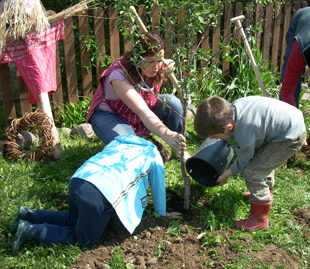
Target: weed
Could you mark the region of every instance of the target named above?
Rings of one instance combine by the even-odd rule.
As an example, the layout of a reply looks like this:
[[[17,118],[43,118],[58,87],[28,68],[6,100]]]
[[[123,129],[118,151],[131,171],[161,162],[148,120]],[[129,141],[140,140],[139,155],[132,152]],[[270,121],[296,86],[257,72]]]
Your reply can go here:
[[[181,228],[183,224],[181,224],[179,220],[174,220],[170,226],[169,225],[168,232],[168,236],[176,237],[182,235]]]
[[[204,232],[200,234],[199,234],[197,238],[200,239],[204,238],[204,241],[201,246],[201,247],[210,246],[212,247],[221,245],[222,241],[222,236],[220,235],[215,236],[208,234],[210,233]]]
[[[116,248],[112,249],[112,255],[113,255],[112,259],[109,264],[111,268],[112,269],[130,269],[134,266],[128,263],[124,262],[122,255],[121,257],[122,249],[120,248]]]
[[[71,128],[75,127],[80,124],[85,123],[85,121],[89,107],[90,103],[90,99],[85,97],[81,100],[76,103],[68,103],[64,104],[64,109],[59,111],[59,116],[60,116],[59,120],[56,121],[60,126],[65,127]]]
[[[154,255],[158,258],[160,258],[162,254],[162,249],[164,245],[165,244],[161,242],[159,243],[158,243],[157,247],[157,251]]]

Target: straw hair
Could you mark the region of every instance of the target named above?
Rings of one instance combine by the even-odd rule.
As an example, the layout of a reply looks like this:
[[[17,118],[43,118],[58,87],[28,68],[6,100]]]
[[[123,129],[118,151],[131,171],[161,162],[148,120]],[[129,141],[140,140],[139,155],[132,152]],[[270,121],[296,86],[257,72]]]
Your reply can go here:
[[[90,3],[94,0],[83,0],[75,5],[55,14],[55,12],[51,11],[46,12],[43,6],[39,0],[0,0],[0,36],[3,37],[0,41],[0,54],[1,56],[1,51],[6,45],[9,42],[20,37],[24,38],[28,33],[34,32],[39,33],[50,27],[50,23],[61,18],[65,19],[78,13],[83,11],[89,7],[86,5]],[[29,8],[25,8],[26,3],[31,3],[31,13]],[[14,23],[14,18],[18,17],[11,14],[19,14],[18,19]],[[22,3],[17,6],[16,4],[17,2]],[[17,10],[22,8],[24,10]]]
[[[14,39],[21,37],[25,37],[27,33],[31,32],[35,32],[39,33],[41,32],[50,26],[47,18],[45,14],[45,10],[43,6],[39,0],[2,0],[0,3],[0,37],[1,35],[0,44],[0,49],[4,49],[8,35]]]

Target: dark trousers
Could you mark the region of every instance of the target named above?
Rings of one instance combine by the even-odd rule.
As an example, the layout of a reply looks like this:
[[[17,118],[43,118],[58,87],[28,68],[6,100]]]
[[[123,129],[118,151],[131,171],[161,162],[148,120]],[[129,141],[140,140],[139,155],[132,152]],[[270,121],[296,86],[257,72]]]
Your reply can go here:
[[[63,211],[35,210],[35,224],[43,224],[43,231],[41,234],[40,243],[47,244],[59,243],[60,244],[77,244],[81,246],[91,246],[97,244],[101,237],[103,232],[115,211],[110,203],[94,185],[84,180],[78,178],[74,178],[70,180],[69,189],[69,210]]]

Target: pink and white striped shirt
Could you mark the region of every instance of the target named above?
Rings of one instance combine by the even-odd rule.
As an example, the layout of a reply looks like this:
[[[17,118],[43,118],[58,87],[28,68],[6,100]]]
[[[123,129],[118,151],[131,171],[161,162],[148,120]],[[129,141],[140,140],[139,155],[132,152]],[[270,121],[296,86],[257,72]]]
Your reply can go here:
[[[133,127],[137,135],[146,134],[151,133],[144,125],[139,117],[120,99],[114,100],[110,100],[105,98],[105,93],[103,85],[103,79],[114,71],[118,69],[123,69],[119,61],[115,61],[110,67],[103,72],[100,78],[100,83],[93,97],[87,117],[86,122],[90,122],[91,117],[98,106],[103,102],[105,102],[113,112],[125,121],[132,127]],[[155,95],[159,94],[161,82],[160,85],[156,85],[153,89],[153,91],[146,91],[141,89],[137,89],[137,91],[144,100],[150,109],[152,109],[156,103],[157,99]]]

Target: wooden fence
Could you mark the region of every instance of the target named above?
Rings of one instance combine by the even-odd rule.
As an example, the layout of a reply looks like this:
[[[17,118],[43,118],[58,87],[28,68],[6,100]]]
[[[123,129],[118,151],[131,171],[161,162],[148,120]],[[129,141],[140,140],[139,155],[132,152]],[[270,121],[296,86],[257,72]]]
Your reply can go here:
[[[65,19],[65,40],[58,42],[57,63],[57,91],[50,95],[54,115],[57,119],[58,111],[65,102],[77,102],[82,95],[91,98],[97,86],[98,78],[103,70],[99,63],[104,60],[101,55],[96,60],[94,69],[91,65],[94,61],[89,51],[80,43],[84,42],[76,36],[89,36],[90,30],[94,29],[95,42],[101,47],[102,51],[113,58],[117,58],[126,50],[130,48],[130,44],[126,44],[117,26],[118,12],[113,8],[103,9],[97,8],[88,15],[83,14]],[[281,2],[271,3],[265,6],[248,2],[245,6],[241,3],[226,4],[219,14],[217,24],[205,32],[201,48],[216,54],[219,50],[220,40],[227,42],[233,33],[235,25],[230,22],[230,18],[240,15],[245,15],[245,19],[242,23],[245,29],[251,25],[258,25],[264,31],[255,33],[258,47],[262,52],[263,58],[269,61],[272,69],[280,70],[283,63],[283,57],[286,46],[285,37],[292,14],[299,8],[310,5],[307,1],[296,1],[295,4]],[[10,118],[21,117],[26,111],[30,111],[35,104],[28,104],[28,98],[29,92],[21,76],[13,64],[0,64],[0,87],[1,91],[0,106],[3,106],[5,119],[8,124]],[[159,7],[152,10],[152,24],[149,29],[156,32],[160,23],[161,11]],[[146,6],[139,6],[137,10],[141,18],[145,21],[146,11]],[[223,72],[229,72],[230,68],[229,63],[224,59],[221,64]],[[169,28],[167,28],[163,37],[166,43],[171,42],[169,38]],[[218,61],[220,57],[215,57],[214,62]]]

